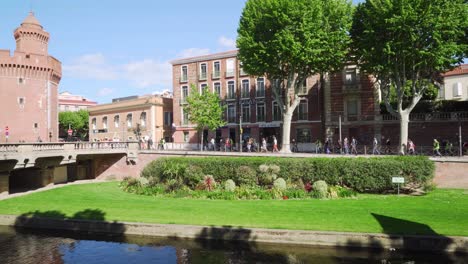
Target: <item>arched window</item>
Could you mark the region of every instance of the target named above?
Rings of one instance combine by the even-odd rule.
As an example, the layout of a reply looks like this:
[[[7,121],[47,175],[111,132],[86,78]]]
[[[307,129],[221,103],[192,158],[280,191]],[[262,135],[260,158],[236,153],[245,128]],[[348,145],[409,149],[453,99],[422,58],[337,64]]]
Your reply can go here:
[[[146,125],[146,112],[142,112],[140,116],[140,125],[143,127],[147,126]]]
[[[132,127],[132,114],[130,113],[131,114],[127,114],[127,121],[126,119],[127,123],[127,127]]]
[[[117,116],[114,116],[114,124],[115,128],[118,128],[119,126],[120,120],[119,115],[115,115]]]
[[[103,117],[102,120],[103,129],[107,129],[107,121],[108,121],[107,117]]]

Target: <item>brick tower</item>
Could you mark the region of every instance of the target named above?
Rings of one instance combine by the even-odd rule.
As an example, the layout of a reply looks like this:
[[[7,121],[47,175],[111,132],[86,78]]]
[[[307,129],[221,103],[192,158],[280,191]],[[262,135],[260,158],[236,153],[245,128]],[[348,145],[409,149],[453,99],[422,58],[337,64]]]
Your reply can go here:
[[[58,87],[61,77],[61,62],[48,54],[49,33],[45,31],[33,13],[31,12],[22,23],[14,32],[16,43],[16,49],[12,57],[9,50],[0,50],[0,143],[10,142],[34,142],[40,139],[45,142],[56,141],[58,134]],[[6,131],[8,126],[8,134]]]

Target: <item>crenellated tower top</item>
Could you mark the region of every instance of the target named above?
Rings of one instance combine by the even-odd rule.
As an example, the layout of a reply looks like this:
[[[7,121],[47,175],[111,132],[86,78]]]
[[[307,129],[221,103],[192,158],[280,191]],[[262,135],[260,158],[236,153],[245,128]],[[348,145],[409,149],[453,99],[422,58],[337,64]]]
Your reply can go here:
[[[48,49],[49,33],[45,31],[40,23],[36,17],[35,17],[33,12],[30,12],[29,14],[18,28],[14,31],[14,35],[16,42],[16,51],[37,54],[47,56],[48,54]]]

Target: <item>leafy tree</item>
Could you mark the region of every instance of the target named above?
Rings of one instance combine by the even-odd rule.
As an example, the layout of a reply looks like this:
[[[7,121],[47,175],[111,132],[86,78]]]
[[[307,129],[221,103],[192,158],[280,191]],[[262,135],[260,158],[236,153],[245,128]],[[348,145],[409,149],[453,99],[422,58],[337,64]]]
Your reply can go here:
[[[198,132],[201,136],[201,150],[203,150],[203,130],[205,129],[214,130],[226,124],[222,117],[225,107],[220,105],[220,100],[217,94],[210,92],[208,87],[205,87],[200,94],[192,83],[191,87],[191,91],[190,95],[186,99],[188,104],[184,107],[184,111],[187,111],[189,117],[189,121],[194,124],[196,124],[196,128]]]
[[[319,73],[323,79],[326,72],[341,69],[347,53],[350,40],[348,32],[352,22],[352,8],[351,1],[345,0],[248,0],[242,14],[238,30],[237,44],[243,69],[250,74],[260,76],[265,75],[270,81],[274,99],[278,102],[283,116],[282,140],[283,146],[280,152],[290,152],[290,136],[291,122],[294,111],[300,102],[299,90],[307,77]]]
[[[66,134],[69,127],[74,130],[74,135],[79,137],[83,140],[87,139],[89,128],[88,124],[89,120],[89,112],[83,109],[75,112],[69,111],[59,113],[59,128],[62,133]]]
[[[353,52],[361,68],[374,76],[381,90],[387,110],[400,120],[400,152],[404,154],[404,147],[407,143],[409,116],[412,110],[432,85],[440,85],[441,81],[440,74],[451,69],[462,61],[467,54],[467,41],[466,32],[468,20],[467,4],[462,0],[369,0],[358,5],[355,14],[351,34],[353,41]],[[391,103],[392,95],[396,96],[396,108],[392,107]]]

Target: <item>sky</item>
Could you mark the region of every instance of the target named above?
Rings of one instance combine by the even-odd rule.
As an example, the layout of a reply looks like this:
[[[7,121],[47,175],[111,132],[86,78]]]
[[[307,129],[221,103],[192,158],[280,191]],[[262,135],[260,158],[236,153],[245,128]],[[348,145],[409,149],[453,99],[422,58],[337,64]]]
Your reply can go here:
[[[235,43],[238,22],[246,0],[172,0],[168,1],[142,0],[8,0],[0,0],[0,49],[9,49],[13,53],[15,46],[13,32],[27,16],[31,8],[46,31],[50,32],[49,53],[62,62],[62,79],[59,86],[59,92],[67,91],[73,94],[77,94],[99,103],[109,103],[114,98],[136,95],[159,93],[165,90],[172,91],[172,70],[170,61],[177,59],[236,49]],[[353,0],[354,4],[361,1]]]

